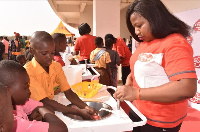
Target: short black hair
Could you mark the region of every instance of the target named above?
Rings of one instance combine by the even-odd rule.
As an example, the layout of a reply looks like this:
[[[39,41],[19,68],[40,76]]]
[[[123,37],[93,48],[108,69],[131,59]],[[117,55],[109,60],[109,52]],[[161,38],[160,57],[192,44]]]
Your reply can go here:
[[[105,40],[109,38],[113,40],[114,41],[117,39],[111,34],[106,34],[105,36]]]
[[[18,63],[12,60],[4,60],[0,61],[0,82],[6,86],[12,86],[12,85],[15,81],[15,80],[17,77],[19,73],[26,72],[26,69]]]
[[[0,39],[3,39],[3,36],[0,36]]]
[[[86,23],[81,23],[83,24],[79,25],[78,29],[79,31],[79,33],[82,37],[82,35],[88,34],[92,31],[91,30],[90,26]]]
[[[100,37],[96,37],[95,39],[95,43],[96,47],[102,46],[100,45],[103,43],[103,39]]]
[[[52,36],[53,39],[55,44],[56,45],[60,43],[65,40],[66,42],[66,38],[65,34],[59,33],[54,33]]]
[[[44,31],[36,31],[36,33],[35,31],[31,37],[30,42],[31,47],[34,48],[38,46],[41,46],[39,45],[43,42],[48,42],[53,41],[53,40],[52,36],[48,33]]]
[[[113,41],[111,38],[109,38],[105,40],[105,46],[108,47],[112,47],[114,42]]]
[[[135,0],[129,7],[126,13],[126,23],[129,31],[135,40],[139,42],[142,42],[135,33],[135,29],[132,25],[130,20],[130,16],[135,12],[138,13],[145,18],[149,22],[151,30],[152,35],[157,39],[164,38],[169,35],[175,33],[179,33],[186,37],[190,35],[190,30],[191,28],[189,26],[169,12],[165,5],[159,0]]]
[[[21,55],[17,55],[16,58],[16,60],[19,61],[23,58],[27,59],[26,58],[25,55],[19,54]]]

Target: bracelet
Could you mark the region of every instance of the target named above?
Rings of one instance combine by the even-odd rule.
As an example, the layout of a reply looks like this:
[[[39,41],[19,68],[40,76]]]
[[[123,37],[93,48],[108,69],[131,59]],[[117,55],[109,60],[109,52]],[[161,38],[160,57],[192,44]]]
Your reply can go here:
[[[137,91],[137,100],[140,100],[140,88],[138,88]]]

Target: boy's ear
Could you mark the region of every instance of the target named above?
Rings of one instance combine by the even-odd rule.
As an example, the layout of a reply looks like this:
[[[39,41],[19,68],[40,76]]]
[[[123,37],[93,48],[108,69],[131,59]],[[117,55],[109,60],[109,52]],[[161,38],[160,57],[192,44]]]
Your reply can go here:
[[[60,42],[59,45],[59,47],[62,46],[62,42]]]

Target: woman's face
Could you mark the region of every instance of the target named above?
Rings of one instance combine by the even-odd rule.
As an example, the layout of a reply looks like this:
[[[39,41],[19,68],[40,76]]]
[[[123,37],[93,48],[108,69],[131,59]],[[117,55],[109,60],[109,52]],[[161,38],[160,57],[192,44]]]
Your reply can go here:
[[[148,19],[146,19],[138,13],[136,12],[135,12],[130,16],[130,20],[132,24],[132,25],[135,29],[135,33],[138,37],[140,40],[148,42],[152,41],[154,38],[152,34],[151,35],[151,30],[149,22],[146,20]]]

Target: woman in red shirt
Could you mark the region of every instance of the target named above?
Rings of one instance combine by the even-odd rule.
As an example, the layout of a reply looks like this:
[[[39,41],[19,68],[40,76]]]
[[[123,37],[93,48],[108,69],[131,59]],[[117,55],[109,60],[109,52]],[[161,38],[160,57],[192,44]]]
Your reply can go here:
[[[197,88],[197,78],[194,65],[193,56],[193,51],[191,46],[187,41],[185,37],[189,36],[189,31],[190,27],[170,13],[165,6],[160,0],[135,0],[130,6],[127,12],[127,16],[126,20],[128,29],[136,41],[141,42],[140,46],[135,51],[130,60],[131,73],[128,75],[125,86],[118,87],[114,97],[121,101],[125,100],[134,101],[136,107],[147,117],[147,124],[138,128],[134,128],[134,132],[158,132],[162,131],[173,132],[178,132],[184,119],[187,114],[188,101],[187,100],[195,95]]]
[[[79,63],[81,64],[85,64],[85,58],[87,61],[87,63],[89,63],[90,57],[90,53],[96,48],[95,43],[95,36],[90,35],[91,30],[90,26],[86,23],[82,23],[78,28],[79,32],[79,34],[82,36],[78,38],[77,39],[75,43],[74,50],[76,55],[78,55],[80,51]]]

